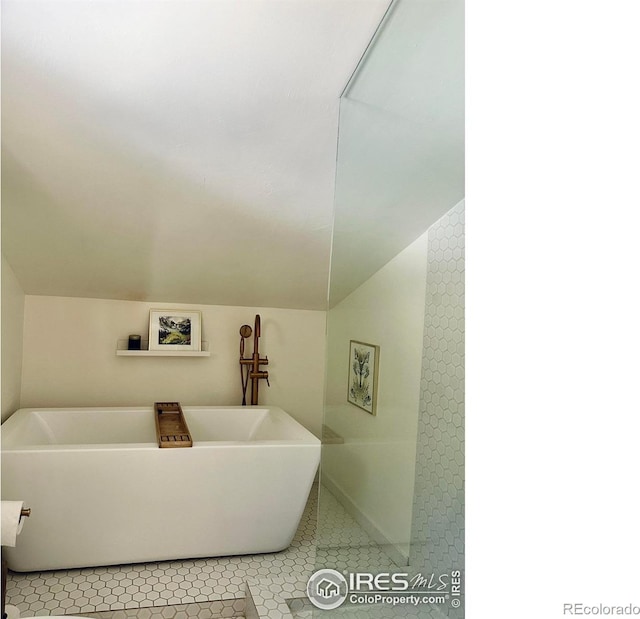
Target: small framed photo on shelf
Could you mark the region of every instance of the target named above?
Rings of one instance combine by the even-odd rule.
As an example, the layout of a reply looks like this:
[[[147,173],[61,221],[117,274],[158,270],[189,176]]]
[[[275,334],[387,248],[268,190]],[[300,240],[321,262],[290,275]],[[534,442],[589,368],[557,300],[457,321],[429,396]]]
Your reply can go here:
[[[347,401],[373,415],[376,416],[378,376],[379,350],[378,346],[351,340],[349,352],[349,368]]]
[[[186,351],[201,351],[201,311],[188,311],[172,309],[164,310],[155,310],[150,310],[149,337],[149,350]]]

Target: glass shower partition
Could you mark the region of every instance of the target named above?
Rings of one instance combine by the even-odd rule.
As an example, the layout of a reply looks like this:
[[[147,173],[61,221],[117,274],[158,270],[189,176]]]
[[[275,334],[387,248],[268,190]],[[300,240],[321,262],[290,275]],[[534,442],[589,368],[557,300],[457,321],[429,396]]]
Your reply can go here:
[[[310,584],[314,601],[305,611],[315,617],[462,617],[464,569],[463,411],[464,359],[464,6],[460,0],[394,0],[341,98],[327,338],[327,370],[317,536],[316,571]]]

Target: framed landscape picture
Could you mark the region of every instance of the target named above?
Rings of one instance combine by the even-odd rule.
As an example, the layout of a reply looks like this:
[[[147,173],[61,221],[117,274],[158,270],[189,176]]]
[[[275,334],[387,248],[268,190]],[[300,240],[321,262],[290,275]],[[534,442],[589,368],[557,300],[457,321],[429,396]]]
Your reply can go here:
[[[376,415],[378,374],[379,354],[379,347],[377,346],[357,341],[351,340],[349,351],[349,369],[347,401],[373,415]]]
[[[201,351],[201,311],[188,311],[169,309],[167,310],[150,310],[149,337],[149,350]]]

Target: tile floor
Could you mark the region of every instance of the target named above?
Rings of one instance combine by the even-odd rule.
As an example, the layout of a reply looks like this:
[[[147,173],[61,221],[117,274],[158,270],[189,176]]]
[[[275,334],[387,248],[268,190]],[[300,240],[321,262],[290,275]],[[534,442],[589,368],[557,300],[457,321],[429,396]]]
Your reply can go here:
[[[307,579],[317,568],[326,567],[341,570],[385,570],[393,566],[392,562],[346,512],[333,496],[322,487],[318,501],[318,488],[314,485],[292,545],[285,551],[259,555],[241,556],[29,573],[9,573],[7,585],[7,604],[17,606],[23,616],[78,614],[103,619],[208,619],[215,617],[244,617],[245,579],[250,578],[264,578],[287,576],[292,581],[286,590],[287,598],[304,598]],[[316,523],[318,518],[323,526],[316,545]]]
[[[359,572],[377,571],[382,572],[397,570],[398,566],[390,558],[371,538],[347,512],[330,491],[321,485],[318,500],[318,529],[315,562],[315,569],[329,568],[340,571]]]

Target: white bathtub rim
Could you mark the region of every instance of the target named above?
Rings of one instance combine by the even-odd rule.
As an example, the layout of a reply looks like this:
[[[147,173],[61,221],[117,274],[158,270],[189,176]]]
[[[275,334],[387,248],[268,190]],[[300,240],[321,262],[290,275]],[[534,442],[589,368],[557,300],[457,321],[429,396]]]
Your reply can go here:
[[[294,447],[319,445],[321,441],[316,436],[280,407],[272,406],[200,406],[184,406],[183,410],[187,414],[191,411],[235,411],[249,410],[253,413],[273,411],[276,415],[283,414],[288,418],[287,422],[299,427],[304,433],[303,437],[291,437],[279,439],[239,440],[194,440],[192,448],[183,448],[163,449],[163,452],[171,452],[202,448],[245,448],[272,446],[277,447],[289,446]],[[135,442],[92,443],[57,443],[51,444],[25,443],[12,446],[10,436],[7,441],[2,441],[2,452],[38,453],[43,452],[62,452],[155,450],[159,449],[157,441]],[[13,432],[13,426],[21,423],[22,418],[34,413],[50,412],[55,413],[95,412],[104,413],[119,412],[146,413],[153,414],[153,406],[137,407],[109,407],[33,407],[19,409],[2,423],[2,435]]]
[[[156,451],[160,449],[157,443],[116,443],[112,444],[86,444],[78,445],[70,444],[48,445],[27,445],[15,447],[2,447],[2,453],[34,453],[53,452],[57,453],[72,452],[128,451]],[[179,452],[186,453],[194,449],[203,449],[207,448],[216,449],[250,449],[260,447],[288,447],[292,448],[307,447],[315,447],[321,444],[320,439],[315,441],[307,440],[295,442],[291,440],[275,440],[253,441],[249,443],[240,441],[222,441],[200,442],[194,441],[193,447],[161,449],[166,454]]]

